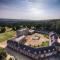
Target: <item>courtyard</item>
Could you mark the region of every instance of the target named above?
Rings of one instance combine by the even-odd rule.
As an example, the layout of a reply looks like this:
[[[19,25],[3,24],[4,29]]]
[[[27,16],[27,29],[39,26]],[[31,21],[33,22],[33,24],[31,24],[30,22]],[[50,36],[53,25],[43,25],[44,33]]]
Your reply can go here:
[[[46,35],[38,33],[33,33],[35,34],[30,35],[29,34],[26,38],[25,46],[26,45],[33,47],[40,47],[44,46],[44,47],[49,45],[49,40],[48,35]],[[43,44],[44,44],[44,45],[43,46]]]

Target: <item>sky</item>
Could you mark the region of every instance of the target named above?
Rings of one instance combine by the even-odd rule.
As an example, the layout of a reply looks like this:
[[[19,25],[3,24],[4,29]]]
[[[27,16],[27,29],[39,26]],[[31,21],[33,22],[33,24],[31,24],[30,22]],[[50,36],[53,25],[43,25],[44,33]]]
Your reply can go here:
[[[4,18],[13,19],[24,19],[35,20],[39,20],[52,19],[60,19],[60,0],[0,0],[0,18]]]

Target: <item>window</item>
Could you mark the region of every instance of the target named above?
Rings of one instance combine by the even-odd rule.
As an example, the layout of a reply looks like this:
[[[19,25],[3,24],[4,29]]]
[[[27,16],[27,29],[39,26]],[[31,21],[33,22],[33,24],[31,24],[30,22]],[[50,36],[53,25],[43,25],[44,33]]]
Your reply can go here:
[[[24,48],[23,48],[24,50],[26,49]]]
[[[48,50],[49,52],[51,51],[49,50]]]
[[[27,51],[30,52],[30,50]]]
[[[39,54],[41,54],[41,51],[39,51]]]
[[[44,50],[44,53],[46,53],[46,50]]]
[[[34,54],[37,54],[37,52],[34,52]]]
[[[53,51],[55,50],[54,48]]]

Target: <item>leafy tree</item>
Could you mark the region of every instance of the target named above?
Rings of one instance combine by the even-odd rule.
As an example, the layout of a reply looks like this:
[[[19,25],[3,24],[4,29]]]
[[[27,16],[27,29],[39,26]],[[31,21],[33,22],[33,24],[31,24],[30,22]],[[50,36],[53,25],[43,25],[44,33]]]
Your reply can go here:
[[[0,60],[5,60],[7,56],[7,55],[3,48],[0,48]]]
[[[9,60],[13,60],[10,56]]]

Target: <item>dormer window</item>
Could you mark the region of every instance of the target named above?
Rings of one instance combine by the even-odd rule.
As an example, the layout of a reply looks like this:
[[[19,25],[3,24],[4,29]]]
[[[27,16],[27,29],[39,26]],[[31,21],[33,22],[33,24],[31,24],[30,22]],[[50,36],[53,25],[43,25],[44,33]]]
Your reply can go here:
[[[44,53],[46,53],[46,50],[44,50]]]
[[[30,52],[30,50],[27,51]]]
[[[48,50],[49,52],[51,51],[49,50]]]
[[[55,50],[54,48],[53,51]]]
[[[26,49],[24,48],[23,48],[24,50]]]
[[[37,52],[34,52],[34,54],[37,54]]]
[[[41,54],[41,51],[39,51],[39,54]]]

